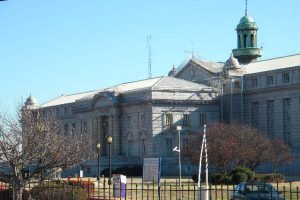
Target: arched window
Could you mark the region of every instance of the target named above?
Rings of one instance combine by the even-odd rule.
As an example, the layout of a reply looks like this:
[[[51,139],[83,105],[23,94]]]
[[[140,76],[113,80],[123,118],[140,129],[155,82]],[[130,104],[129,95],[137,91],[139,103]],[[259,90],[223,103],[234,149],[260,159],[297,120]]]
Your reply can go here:
[[[244,41],[244,46],[246,49],[247,45],[247,36],[248,35],[244,34],[244,39],[243,37]]]
[[[254,47],[254,36],[255,35],[251,34],[251,47]]]
[[[241,48],[241,38],[239,34],[238,37],[238,48]]]

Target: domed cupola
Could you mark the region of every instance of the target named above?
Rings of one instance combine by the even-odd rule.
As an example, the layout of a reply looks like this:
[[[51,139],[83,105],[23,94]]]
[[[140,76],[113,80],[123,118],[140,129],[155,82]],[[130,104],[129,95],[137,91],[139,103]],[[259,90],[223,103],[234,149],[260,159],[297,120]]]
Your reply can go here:
[[[240,69],[241,67],[238,60],[232,55],[234,54],[231,54],[230,58],[226,61],[224,66],[224,70],[229,70]]]
[[[26,99],[25,106],[27,108],[36,108],[38,105],[36,98],[31,95]]]
[[[168,74],[168,76],[175,76],[177,72],[177,70],[174,64],[172,69]]]
[[[249,16],[245,15],[245,16],[241,18],[239,24],[237,26],[236,30],[252,29],[258,30],[256,23],[255,23],[253,18]]]
[[[245,16],[243,16],[240,20],[239,24],[238,24],[236,29],[237,33],[237,48],[232,51],[234,56],[234,57],[238,59],[239,63],[246,64],[257,60],[258,57],[261,57],[261,49],[257,47],[257,31],[258,29],[256,23],[253,18],[247,15],[247,7],[246,9]]]

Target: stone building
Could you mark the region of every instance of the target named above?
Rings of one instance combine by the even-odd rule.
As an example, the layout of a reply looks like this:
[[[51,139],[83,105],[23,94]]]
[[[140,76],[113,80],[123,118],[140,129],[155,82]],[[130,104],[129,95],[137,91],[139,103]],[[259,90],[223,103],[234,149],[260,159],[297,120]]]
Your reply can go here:
[[[98,141],[101,145],[101,157],[102,169],[107,167],[107,163],[108,145],[105,138],[109,135],[113,137],[112,148],[113,162],[113,167],[141,165],[143,157],[161,157],[163,165],[162,172],[166,175],[170,175],[176,173],[174,166],[177,162],[178,153],[173,151],[178,142],[178,134],[176,130],[177,125],[182,126],[181,136],[183,145],[188,145],[188,137],[192,134],[199,132],[207,121],[211,123],[219,121],[219,107],[217,101],[217,92],[214,88],[196,83],[172,77],[167,76],[121,84],[116,86],[95,91],[69,95],[63,95],[48,102],[37,106],[36,101],[31,101],[32,97],[27,100],[25,105],[42,110],[44,114],[53,113],[59,118],[64,129],[64,134],[88,134],[95,140],[95,148]],[[87,176],[96,175],[97,165],[96,159],[85,163],[84,168]]]
[[[178,144],[176,125],[183,126],[181,144],[188,145],[188,136],[200,131],[204,123],[210,124],[215,122],[242,123],[250,124],[258,128],[265,134],[271,137],[281,139],[291,146],[296,152],[297,160],[293,166],[284,166],[283,172],[290,173],[300,173],[300,166],[300,80],[300,54],[264,60],[257,60],[262,54],[261,49],[257,47],[257,26],[254,20],[246,12],[237,26],[237,48],[233,50],[229,59],[225,62],[213,62],[201,59],[193,55],[185,61],[178,67],[173,67],[168,76],[136,81],[94,91],[70,95],[64,95],[38,106],[35,99],[31,96],[26,102],[26,106],[35,109],[40,109],[46,113],[50,111],[55,113],[60,119],[66,134],[77,132],[88,134],[97,142],[101,143],[101,157],[102,168],[107,167],[107,145],[104,139],[109,135],[113,137],[112,149],[113,155],[113,167],[141,164],[144,157],[162,157],[162,174],[167,175],[177,174],[178,153],[171,150]],[[88,176],[95,174],[96,166],[96,160],[85,163],[84,168]],[[183,175],[193,172],[191,166],[183,166]]]
[[[178,78],[213,86],[218,91],[220,108],[220,121],[231,123],[246,123],[258,128],[265,134],[271,137],[282,140],[291,146],[295,152],[297,159],[295,163],[291,166],[283,166],[282,171],[286,173],[300,173],[300,136],[299,138],[300,125],[300,54],[286,56],[265,60],[257,60],[262,54],[260,48],[257,48],[257,27],[252,17],[247,16],[247,12],[241,19],[236,29],[237,33],[237,48],[233,50],[229,59],[224,63],[219,63],[207,61],[193,56],[186,61],[177,69],[172,70],[177,72],[171,75]]]

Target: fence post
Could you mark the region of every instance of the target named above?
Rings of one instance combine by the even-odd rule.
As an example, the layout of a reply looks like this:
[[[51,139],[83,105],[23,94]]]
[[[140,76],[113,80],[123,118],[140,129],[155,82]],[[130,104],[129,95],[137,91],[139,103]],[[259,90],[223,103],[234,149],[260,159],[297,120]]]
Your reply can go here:
[[[166,179],[164,182],[164,200],[166,200],[166,192],[167,188],[166,183]]]
[[[158,199],[161,200],[161,196],[160,191],[161,187],[160,189],[160,183],[158,183]]]
[[[229,191],[230,193],[229,189],[229,185],[227,185],[226,190],[227,195],[227,199],[229,199]]]
[[[130,192],[131,196],[131,200],[132,200],[132,192],[133,188],[132,187],[133,183],[132,182],[132,177],[131,179],[131,188]]]
[[[127,184],[125,184],[125,200],[127,199]]]
[[[188,180],[188,192],[187,190],[188,194],[188,196],[187,194],[189,200],[190,187],[190,180]]]
[[[136,198],[135,199],[137,200],[138,193],[137,189],[138,190],[137,186],[138,187],[136,183],[135,185],[135,194]]]
[[[154,188],[155,184],[154,180],[153,178],[152,187],[152,196],[154,200],[155,198],[155,190],[154,192],[155,186]]]
[[[194,200],[196,199],[196,186],[194,184],[193,187]]]
[[[206,198],[208,196],[210,200],[211,198],[212,200],[212,194],[211,190],[212,192],[211,185],[212,184],[209,184],[209,188],[208,191],[207,190],[206,188],[206,192],[208,192],[210,193],[207,195],[206,193]],[[207,198],[206,200],[208,200]]]
[[[292,199],[292,181],[290,181],[290,199]]]
[[[178,190],[177,186],[178,182],[177,184],[177,178],[176,181],[176,185],[175,189],[176,193],[176,199],[178,199],[177,194],[177,190]]]
[[[90,177],[88,180],[88,188],[87,186],[88,192],[88,200],[90,199]]]
[[[149,200],[149,184],[147,184],[147,200]]]
[[[172,200],[172,189],[170,184],[170,200]]]
[[[104,177],[104,199],[106,200],[106,179]]]
[[[221,200],[223,200],[223,183],[221,186]]]
[[[142,177],[142,200],[143,200],[144,196],[143,198],[144,192],[144,181]]]

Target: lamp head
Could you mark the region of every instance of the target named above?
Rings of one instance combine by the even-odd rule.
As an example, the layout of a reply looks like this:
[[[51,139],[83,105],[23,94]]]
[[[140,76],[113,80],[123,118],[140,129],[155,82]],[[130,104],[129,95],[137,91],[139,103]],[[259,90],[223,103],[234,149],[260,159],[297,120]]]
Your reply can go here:
[[[113,139],[111,138],[113,137],[109,136],[107,137],[107,141],[110,145],[111,144]]]
[[[96,149],[100,149],[101,145],[100,143],[97,143],[96,147],[98,148]]]

